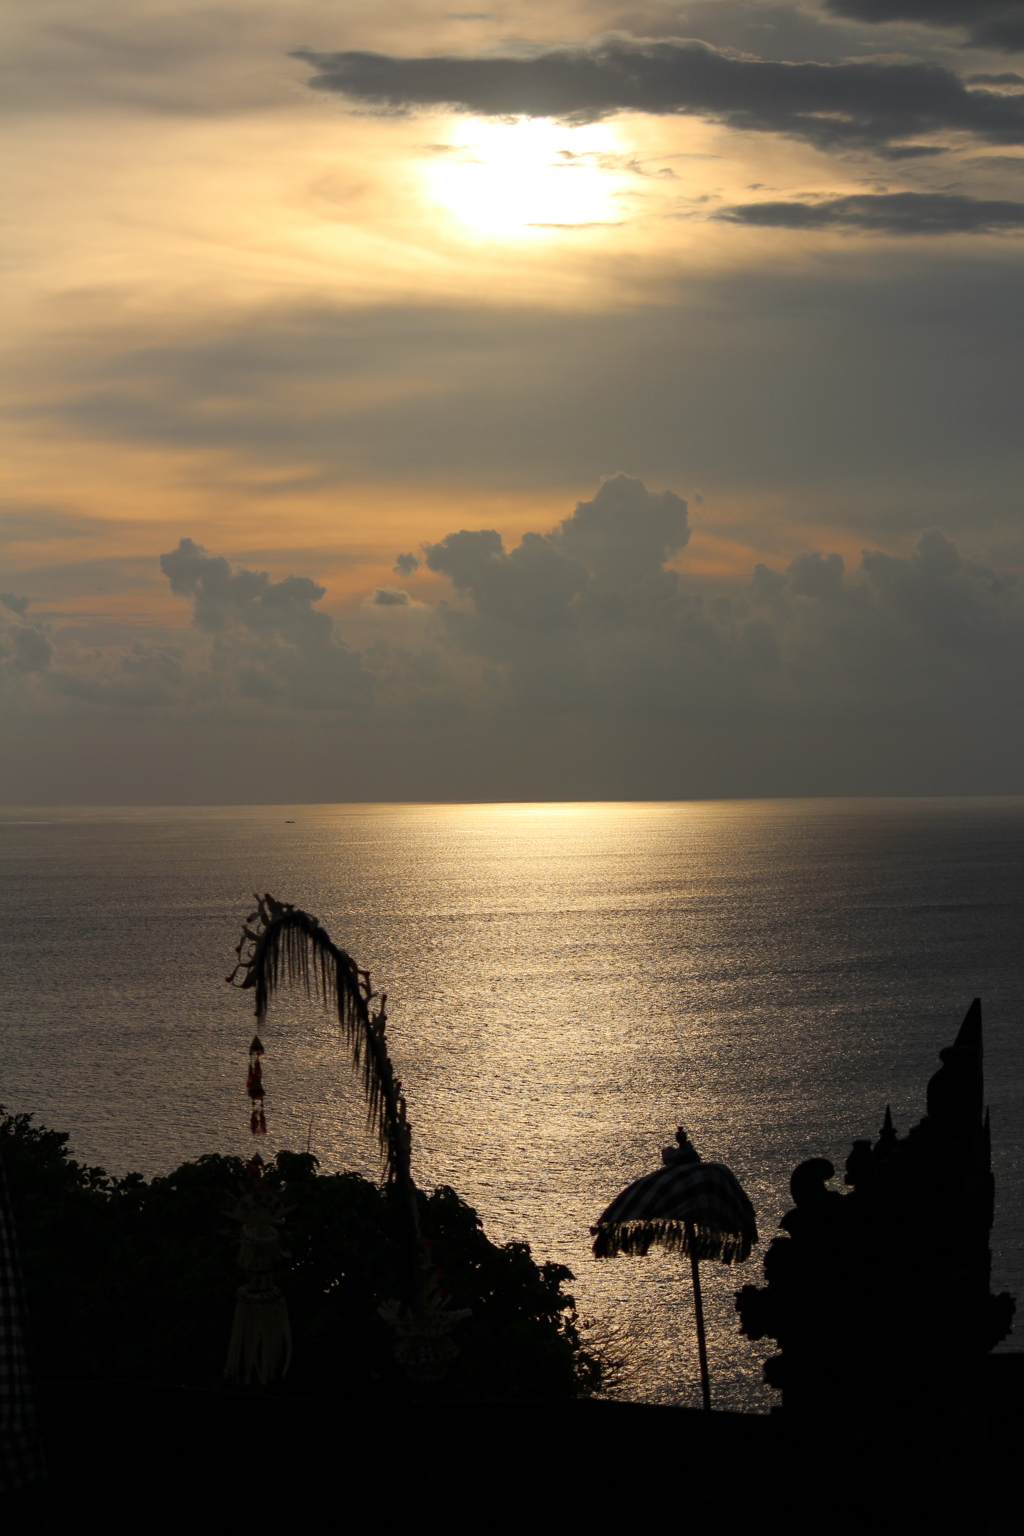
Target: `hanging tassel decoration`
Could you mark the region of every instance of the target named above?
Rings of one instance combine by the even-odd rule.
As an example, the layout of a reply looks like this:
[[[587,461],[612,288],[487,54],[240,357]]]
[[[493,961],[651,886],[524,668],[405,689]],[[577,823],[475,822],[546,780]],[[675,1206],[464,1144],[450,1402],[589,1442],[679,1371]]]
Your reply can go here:
[[[230,1213],[240,1224],[239,1263],[246,1279],[237,1292],[237,1301],[224,1375],[249,1386],[254,1376],[261,1387],[287,1373],[293,1351],[287,1304],[272,1274],[289,1256],[282,1248],[278,1229],[285,1212],[283,1200],[264,1180],[264,1163],[257,1153],[246,1165],[250,1183],[237,1200]]]
[[[246,1084],[246,1092],[253,1105],[250,1117],[250,1129],[253,1136],[266,1134],[267,1127],[263,1104],[265,1096],[262,1074],[261,1058],[264,1054],[264,1048],[258,1035],[253,1037],[249,1050],[249,1063]]]

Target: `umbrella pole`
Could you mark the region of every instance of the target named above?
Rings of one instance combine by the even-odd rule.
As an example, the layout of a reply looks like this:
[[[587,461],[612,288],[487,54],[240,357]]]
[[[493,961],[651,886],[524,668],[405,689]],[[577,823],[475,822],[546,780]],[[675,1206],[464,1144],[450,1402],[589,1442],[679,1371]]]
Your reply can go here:
[[[690,1253],[691,1270],[694,1294],[695,1312],[703,1404],[704,1411],[711,1411],[711,1399],[702,1299],[699,1275],[699,1261],[696,1254],[695,1236],[692,1223],[686,1222],[685,1227]]]

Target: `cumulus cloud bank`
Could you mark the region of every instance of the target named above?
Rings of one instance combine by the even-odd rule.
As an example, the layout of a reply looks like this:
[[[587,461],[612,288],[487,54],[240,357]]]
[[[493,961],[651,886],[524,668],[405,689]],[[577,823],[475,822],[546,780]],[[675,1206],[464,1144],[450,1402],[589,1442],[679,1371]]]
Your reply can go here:
[[[760,564],[745,591],[713,595],[666,564],[689,539],[686,504],[668,491],[658,498],[636,480],[619,475],[550,535],[529,535],[510,552],[494,531],[459,532],[426,549],[429,568],[448,576],[463,602],[440,612],[447,640],[495,670],[503,696],[518,708],[626,714],[738,723],[752,719],[843,724],[909,717],[939,719],[953,709],[999,708],[1024,693],[1024,606],[1019,589],[983,567],[965,562],[940,531],[925,534],[909,558],[869,551],[849,575],[839,554],[806,553],[780,573]]]
[[[690,540],[687,503],[669,490],[655,495],[639,480],[619,474],[604,483],[592,501],[579,503],[574,513],[549,534],[526,534],[517,548],[507,553],[496,531],[462,531],[425,548],[427,567],[450,578],[457,591],[469,595],[483,621],[547,630],[564,630],[572,618],[597,610],[610,615],[635,601],[657,600],[675,592],[679,577],[662,569]]]
[[[964,557],[941,531],[926,532],[909,555],[867,550],[853,570],[834,552],[808,550],[782,570],[759,564],[746,582],[718,582],[686,572],[689,508],[678,495],[617,474],[552,530],[528,533],[512,548],[492,529],[462,529],[423,547],[418,592],[435,592],[432,603],[416,602],[414,623],[397,616],[410,608],[401,589],[375,588],[365,599],[379,611],[372,644],[346,646],[334,620],[319,608],[325,589],[307,577],[270,575],[234,566],[187,538],[159,560],[172,591],[191,607],[191,626],[173,646],[136,641],[119,655],[83,656],[58,646],[16,606],[0,629],[0,671],[9,694],[40,709],[160,714],[175,722],[244,720],[289,739],[301,718],[415,732],[471,731],[479,794],[507,764],[507,722],[528,735],[584,720],[600,735],[563,767],[557,793],[572,793],[573,773],[588,772],[601,741],[639,743],[666,729],[706,746],[718,733],[743,732],[750,761],[744,792],[787,792],[785,780],[762,784],[757,769],[758,734],[817,732],[818,749],[854,730],[861,744],[903,733],[902,763],[911,759],[929,732],[959,743],[968,729],[1003,731],[1024,702],[1024,596],[1016,582]],[[416,754],[406,752],[402,793],[416,795]],[[814,763],[801,765],[800,792],[814,792]],[[628,770],[616,790],[630,794]]]
[[[233,571],[225,558],[211,555],[187,537],[174,550],[160,557],[160,565],[174,593],[191,600],[194,625],[213,638],[210,675],[244,696],[309,708],[351,708],[368,702],[370,681],[360,657],[335,636],[332,618],[314,607],[326,590],[307,577],[289,576],[275,582],[266,574],[243,569]]]
[[[9,680],[17,674],[36,673],[31,694],[20,688],[15,701],[26,707],[66,706],[148,712],[172,709],[187,714],[276,708],[347,711],[365,708],[371,700],[372,682],[361,655],[352,651],[335,633],[333,619],[313,606],[325,596],[325,589],[307,577],[290,576],[275,582],[267,573],[233,568],[225,558],[211,555],[191,538],[183,538],[176,549],[158,558],[173,593],[190,601],[197,643],[134,639],[126,646],[84,651],[73,643],[58,650],[41,630],[26,621],[0,628],[0,663]]]
[[[930,63],[793,63],[736,57],[698,42],[637,40],[615,34],[585,46],[545,49],[513,57],[403,57],[365,52],[320,53],[304,50],[294,55],[315,66],[311,86],[388,109],[444,106],[484,115],[550,117],[573,122],[593,121],[620,112],[699,115],[747,132],[770,132],[800,139],[822,148],[861,146],[895,158],[935,148],[907,141],[939,133],[965,133],[994,144],[1024,144],[1024,97],[966,84],[954,71]]]
[[[28,618],[30,599],[26,596],[7,592],[0,594],[0,608],[15,616],[15,621],[0,622],[0,678],[21,682],[31,675],[46,673],[53,655],[53,645],[43,628]]]
[[[10,625],[0,633],[0,664],[8,673],[23,674],[43,672],[47,667],[53,653],[52,643],[42,631],[30,625]]]

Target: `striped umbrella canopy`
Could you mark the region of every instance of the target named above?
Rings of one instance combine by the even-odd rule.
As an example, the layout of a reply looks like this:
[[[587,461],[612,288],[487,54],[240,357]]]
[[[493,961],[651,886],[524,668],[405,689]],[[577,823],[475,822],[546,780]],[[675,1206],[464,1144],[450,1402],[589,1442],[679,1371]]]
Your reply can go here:
[[[591,1229],[594,1256],[602,1258],[624,1253],[642,1255],[655,1245],[690,1256],[699,1357],[704,1408],[710,1411],[711,1399],[699,1271],[700,1259],[713,1259],[728,1264],[745,1261],[758,1237],[754,1208],[733,1173],[721,1163],[703,1163],[681,1126],[676,1132],[676,1146],[662,1150],[663,1167],[633,1182],[612,1201]]]
[[[678,1146],[663,1150],[663,1167],[633,1182],[612,1201],[591,1230],[594,1240],[593,1250],[596,1257],[607,1257],[622,1253],[645,1255],[654,1244],[702,1259],[712,1259],[728,1264],[745,1261],[758,1238],[754,1208],[734,1175],[724,1164],[703,1162],[681,1129],[676,1132]]]

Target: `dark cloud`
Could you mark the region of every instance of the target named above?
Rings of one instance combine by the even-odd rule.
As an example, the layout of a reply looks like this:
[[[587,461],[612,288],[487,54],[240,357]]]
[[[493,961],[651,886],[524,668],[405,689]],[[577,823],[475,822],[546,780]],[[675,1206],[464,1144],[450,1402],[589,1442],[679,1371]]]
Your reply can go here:
[[[696,39],[738,55],[788,62],[836,62],[901,51],[888,31],[840,24],[834,17],[796,3],[774,3],[770,0],[687,0],[669,5],[635,0],[623,7],[606,24],[606,30],[643,38]],[[916,47],[914,58],[928,51],[928,39],[920,35],[909,39]],[[940,37],[937,48],[947,41]]]
[[[809,552],[800,556],[790,565],[788,573],[790,589],[794,595],[814,597],[824,601],[837,601],[841,597],[845,563],[841,555],[834,553],[825,556],[818,552]]]
[[[175,594],[192,598],[195,624],[211,633],[223,631],[231,618],[256,633],[281,633],[294,640],[297,631],[326,635],[332,626],[328,616],[315,611],[311,605],[323,597],[326,589],[305,577],[288,576],[274,583],[266,572],[258,573],[244,569],[233,571],[226,558],[211,556],[191,539],[183,538],[176,550],[160,556],[160,566]]]
[[[470,596],[481,624],[472,631],[482,636],[493,625],[496,636],[521,629],[543,648],[550,633],[571,631],[583,616],[594,610],[610,621],[633,602],[660,602],[675,592],[679,578],[662,567],[684,548],[690,537],[687,504],[669,490],[655,495],[639,480],[620,474],[606,481],[590,502],[582,502],[551,534],[526,533],[518,547],[507,553],[497,531],[462,531],[426,548],[427,567],[450,578],[457,592]],[[456,614],[453,621],[464,631],[466,615]]]
[[[416,797],[437,792],[441,779],[421,767],[444,737],[445,792],[487,796],[681,793],[684,784],[707,793],[919,792],[933,785],[1005,788],[1020,754],[1010,744],[1024,700],[1024,593],[1014,580],[967,558],[940,530],[925,532],[910,555],[868,550],[852,570],[838,553],[808,549],[782,570],[759,565],[748,582],[726,584],[686,573],[687,509],[680,497],[618,474],[549,532],[530,532],[512,549],[493,530],[460,530],[426,548],[429,569],[450,581],[450,593],[401,644],[375,641],[360,651],[345,649],[314,606],[321,588],[297,575],[280,580],[233,567],[186,539],[161,561],[174,590],[192,602],[197,626],[175,646],[137,641],[119,653],[51,662],[46,635],[15,622],[0,630],[7,696],[80,721],[99,711],[112,720],[175,720],[184,758],[199,724],[258,730],[272,760],[286,763],[301,739],[304,761],[355,731],[355,742],[400,730],[402,775],[388,768],[371,793]],[[1003,743],[999,771],[977,750],[944,777],[943,765],[963,740]],[[515,741],[546,741],[553,757],[523,775]],[[651,766],[678,760],[703,762],[702,778],[679,781]],[[289,769],[275,791],[280,799],[324,778]],[[861,767],[848,768],[851,743]]]
[[[74,705],[128,712],[161,710],[190,702],[199,703],[180,653],[172,648],[137,640],[120,653],[102,655],[90,664],[63,667],[53,676],[53,689],[58,696]]]
[[[1024,592],[1011,580],[966,559],[940,531],[925,532],[909,557],[868,550],[852,571],[838,553],[807,550],[782,571],[759,566],[744,591],[688,576],[681,560],[690,535],[686,503],[671,491],[652,492],[640,479],[616,474],[550,532],[529,532],[510,550],[495,530],[462,530],[426,547],[426,565],[451,583],[451,595],[410,643],[346,651],[332,633],[330,618],[312,609],[321,588],[294,575],[276,583],[262,574],[233,568],[186,539],[161,562],[174,590],[190,598],[206,650],[183,667],[165,648],[139,646],[114,669],[83,670],[60,686],[79,701],[161,702],[274,712],[281,706],[357,713],[366,721],[476,719],[485,744],[490,722],[510,711],[544,718],[590,716],[737,728],[759,721],[776,725],[926,723],[1016,709],[1024,700]]]
[[[812,230],[836,229],[895,235],[989,234],[1024,228],[1024,203],[1005,200],[987,200],[952,194],[903,192],[890,194],[859,194],[813,202],[791,201],[753,203],[724,208],[714,216],[718,219],[749,226]]]
[[[768,486],[777,505],[807,515],[856,516],[856,527],[966,525],[986,532],[1020,523],[1022,451],[1019,410],[1024,352],[1024,273],[1013,241],[874,242],[869,263],[852,240],[822,251],[817,239],[807,257],[733,264],[676,281],[643,267],[643,287],[616,265],[616,307],[564,310],[525,304],[381,305],[361,310],[326,304],[254,307],[212,323],[176,324],[172,335],[80,328],[68,348],[51,348],[44,367],[58,382],[47,400],[39,360],[27,351],[13,359],[38,401],[31,430],[99,442],[156,445],[168,452],[204,450],[210,476],[226,463],[235,495],[234,464],[242,455],[254,480],[305,462],[322,488],[362,479],[405,486],[410,497],[459,485],[518,492],[583,487],[621,467],[666,485],[700,485],[713,518],[724,497],[760,501]],[[2,585],[49,599],[54,590],[44,572],[9,568]],[[776,524],[762,518],[752,547],[769,551]],[[312,550],[295,556],[291,569],[324,569]],[[67,594],[91,577],[80,565],[66,575]],[[256,570],[270,564],[269,556],[238,559]]]
[[[759,565],[744,598],[717,596],[665,566],[687,531],[684,503],[654,496],[638,481],[619,476],[550,535],[530,535],[509,552],[496,533],[462,531],[428,549],[430,567],[449,576],[461,603],[441,611],[449,646],[482,662],[496,696],[515,709],[672,717],[686,722],[864,723],[912,719],[931,723],[1018,707],[1024,700],[1024,593],[986,567],[968,562],[940,531],[925,533],[910,557],[869,550],[851,573],[838,553],[806,552],[780,572]]]
[[[420,568],[421,562],[417,556],[411,553],[398,554],[393,569],[396,574],[406,577],[411,575]]]
[[[570,121],[592,121],[620,111],[704,116],[743,131],[772,132],[802,139],[819,147],[858,146],[886,152],[924,134],[960,132],[999,144],[1024,143],[1024,99],[968,86],[953,71],[927,63],[790,63],[734,57],[693,41],[643,41],[610,36],[586,47],[560,47],[517,57],[400,57],[364,52],[296,53],[317,69],[311,85],[386,109],[447,106],[484,115],[552,117]]]
[[[160,566],[175,594],[191,600],[196,628],[212,638],[209,678],[225,694],[307,708],[353,708],[367,703],[372,682],[359,657],[334,635],[332,618],[313,607],[325,594],[325,589],[307,577],[290,575],[274,582],[267,573],[233,568],[224,557],[212,556],[188,537],[175,550],[160,556]]]
[[[970,43],[977,47],[1009,52],[1024,50],[1024,0],[825,0],[825,8],[836,16],[867,23],[914,22],[931,27],[965,29]]]
[[[410,606],[411,600],[408,591],[392,587],[379,587],[374,590],[370,599],[371,605],[387,607],[402,606]]]
[[[32,626],[21,624],[10,626],[0,632],[0,660],[8,672],[28,674],[43,672],[49,666],[53,653],[52,643],[42,631]]]
[[[10,592],[0,593],[0,609],[15,616],[15,622],[0,619],[0,676],[7,684],[12,680],[18,683],[33,675],[45,674],[50,665],[54,650],[51,640],[40,625],[28,621],[26,617],[30,604],[29,598]]]

